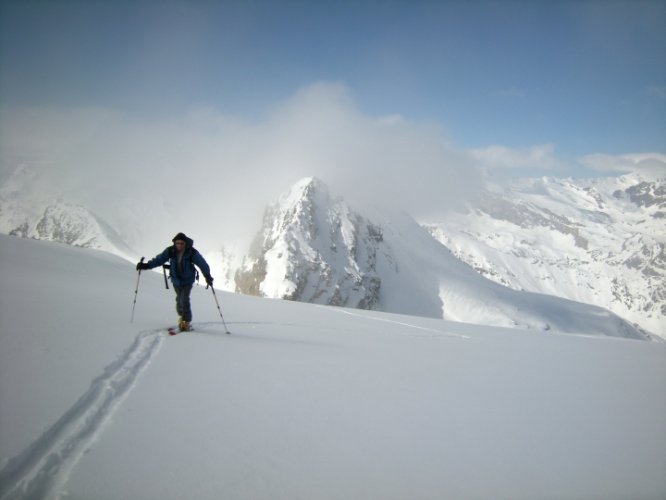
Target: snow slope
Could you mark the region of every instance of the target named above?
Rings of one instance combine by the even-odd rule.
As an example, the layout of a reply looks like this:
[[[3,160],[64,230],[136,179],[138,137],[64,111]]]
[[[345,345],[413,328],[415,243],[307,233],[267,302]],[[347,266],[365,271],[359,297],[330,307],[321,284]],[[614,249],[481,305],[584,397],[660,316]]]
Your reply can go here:
[[[128,323],[137,273],[126,261],[107,253],[0,235],[0,498],[260,499],[625,498],[658,499],[666,494],[666,344],[610,337],[541,333],[218,293],[231,334],[225,336],[211,294],[199,286],[193,293],[196,332],[167,337],[162,328],[173,321],[172,291],[166,291],[159,273],[142,273],[134,323]],[[581,322],[578,329],[583,332],[592,325]]]

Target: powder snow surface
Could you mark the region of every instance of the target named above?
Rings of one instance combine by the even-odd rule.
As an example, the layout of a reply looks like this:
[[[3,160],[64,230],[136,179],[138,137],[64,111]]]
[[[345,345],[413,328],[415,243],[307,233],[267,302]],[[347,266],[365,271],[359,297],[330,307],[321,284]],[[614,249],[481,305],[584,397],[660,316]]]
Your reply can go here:
[[[218,293],[231,335],[226,336],[211,293],[198,286],[193,293],[195,331],[167,337],[165,327],[174,323],[173,292],[165,290],[161,274],[142,272],[133,324],[129,323],[137,273],[125,260],[100,252],[0,235],[0,498],[141,499],[271,499],[660,498],[666,498],[666,344],[612,337],[560,334],[499,328]]]

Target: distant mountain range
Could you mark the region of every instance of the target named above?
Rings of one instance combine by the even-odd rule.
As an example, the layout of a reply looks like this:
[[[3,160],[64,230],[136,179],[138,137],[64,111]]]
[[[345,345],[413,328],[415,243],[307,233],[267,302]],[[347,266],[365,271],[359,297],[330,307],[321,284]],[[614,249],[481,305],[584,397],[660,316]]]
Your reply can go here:
[[[35,194],[39,189],[35,187],[39,180],[26,168],[20,167],[0,185],[0,233],[27,238],[58,242],[80,247],[103,250],[128,258],[135,254],[113,227],[84,206],[66,201],[61,197],[52,198],[47,195]]]
[[[575,332],[581,316],[597,315],[598,333],[640,338],[646,336],[640,327],[663,336],[666,310],[664,238],[666,233],[666,189],[664,181],[649,181],[633,176],[585,181],[538,179],[490,189],[479,205],[463,213],[451,213],[446,219],[419,224],[407,214],[373,210],[361,211],[329,192],[329,188],[318,178],[304,178],[266,209],[263,223],[247,255],[234,255],[227,249],[206,254],[216,274],[216,285],[245,294],[486,324],[549,331]],[[20,185],[0,185],[0,229],[2,233],[100,249],[131,259],[136,255],[109,224],[84,207],[61,200],[42,200],[39,204],[22,202]]]
[[[662,336],[666,335],[666,178],[655,180],[633,174],[625,176],[583,180],[545,178],[520,181],[489,190],[481,202],[464,213],[450,213],[446,219],[425,225],[430,232],[460,259],[488,278],[514,289],[550,294],[601,306]]]
[[[58,242],[80,247],[102,250],[127,258],[131,257],[134,253],[123,241],[114,229],[102,219],[96,216],[85,207],[60,201],[56,201],[43,208],[41,212],[33,216],[26,216],[17,220],[16,213],[8,213],[6,206],[0,205],[0,233],[21,237]]]
[[[260,296],[442,318],[459,321],[544,331],[577,332],[583,318],[596,317],[596,330],[584,333],[643,338],[643,334],[627,322],[601,308],[552,296],[513,289],[486,278],[456,257],[423,227],[405,213],[387,213],[362,214],[337,197],[332,197],[324,183],[313,177],[301,181],[266,210],[263,225],[247,258],[235,275],[236,291]]]

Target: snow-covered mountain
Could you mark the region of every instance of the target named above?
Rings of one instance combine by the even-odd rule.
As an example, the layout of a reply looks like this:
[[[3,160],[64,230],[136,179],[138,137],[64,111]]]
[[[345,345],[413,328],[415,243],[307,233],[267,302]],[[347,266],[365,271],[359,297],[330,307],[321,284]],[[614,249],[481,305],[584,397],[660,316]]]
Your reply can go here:
[[[357,212],[341,199],[332,197],[324,183],[314,178],[307,178],[298,183],[266,211],[263,227],[256,240],[250,256],[236,276],[237,291],[260,296],[425,316],[498,326],[507,326],[543,331],[580,332],[580,324],[591,317],[597,318],[585,333],[644,338],[646,334],[613,314],[600,308],[551,296],[515,290],[487,279],[462,262],[405,213],[385,215],[375,212],[371,218]]]
[[[63,243],[80,247],[104,250],[122,256],[128,257],[134,254],[112,226],[83,206],[65,201],[59,197],[37,196],[31,193],[34,180],[27,169],[18,168],[9,179],[0,186],[0,233],[15,236]]]
[[[426,225],[433,235],[453,251],[455,256],[466,262],[484,276],[514,289],[550,294],[600,306],[661,336],[666,336],[666,179],[647,179],[635,174],[625,176],[583,180],[544,178],[516,182],[489,190],[481,201],[464,213],[451,213],[443,220]]]
[[[57,201],[45,207],[43,212],[36,218],[26,218],[20,223],[13,227],[3,224],[1,232],[14,236],[64,243],[75,246],[108,251],[117,255],[130,256],[134,253],[123,241],[113,228],[83,206]],[[4,211],[0,207],[0,219],[3,219]]]
[[[243,267],[236,275],[237,290],[242,293],[293,300],[366,309],[376,308],[380,299],[381,280],[378,273],[378,252],[387,255],[381,228],[362,216],[352,212],[343,200],[331,198],[327,186],[316,178],[306,178],[295,185],[290,192],[268,208],[265,214],[263,226]]]
[[[504,288],[496,288],[459,265],[451,253],[487,278],[516,291],[537,292],[597,305],[664,337],[666,320],[664,181],[650,181],[633,176],[580,182],[545,179],[528,181],[489,192],[482,204],[465,214],[453,214],[445,220],[426,224],[427,232],[405,213],[362,212],[329,193],[323,182],[305,178],[266,211],[263,226],[250,252],[231,247],[205,251],[218,285],[224,289],[254,295],[507,326],[518,325],[525,328],[575,330],[575,318],[552,317],[552,308],[543,306],[548,313],[544,316],[531,298],[529,306],[523,307],[525,293],[513,296]],[[137,254],[126,245],[122,235],[149,233],[155,237],[141,238],[143,248],[162,248],[164,227],[158,215],[169,208],[157,202],[152,213],[123,215],[115,221],[129,220],[132,224],[117,231],[86,207],[69,201],[62,193],[54,193],[28,169],[19,167],[0,185],[0,233],[104,250],[134,260]],[[145,218],[148,228],[135,224]]]
[[[231,336],[226,334],[210,291],[196,286],[192,292],[195,331],[169,337],[164,330],[175,318],[173,296],[157,273],[141,273],[134,323],[129,322],[137,273],[129,262],[104,252],[0,235],[0,499],[266,500],[415,499],[666,499],[666,344],[597,336],[544,334],[416,317],[218,293]],[[577,324],[583,333],[595,325],[590,315]],[[90,283],[104,283],[91,293]]]

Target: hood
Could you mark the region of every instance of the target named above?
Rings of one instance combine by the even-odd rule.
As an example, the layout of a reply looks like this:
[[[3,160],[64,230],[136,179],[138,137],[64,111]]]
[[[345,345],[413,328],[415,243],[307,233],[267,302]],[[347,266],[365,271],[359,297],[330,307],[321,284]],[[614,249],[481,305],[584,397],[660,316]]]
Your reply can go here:
[[[186,248],[192,248],[193,246],[193,240],[185,235],[184,233],[180,232],[172,239],[173,244],[174,242],[178,240],[185,241],[186,245]]]

